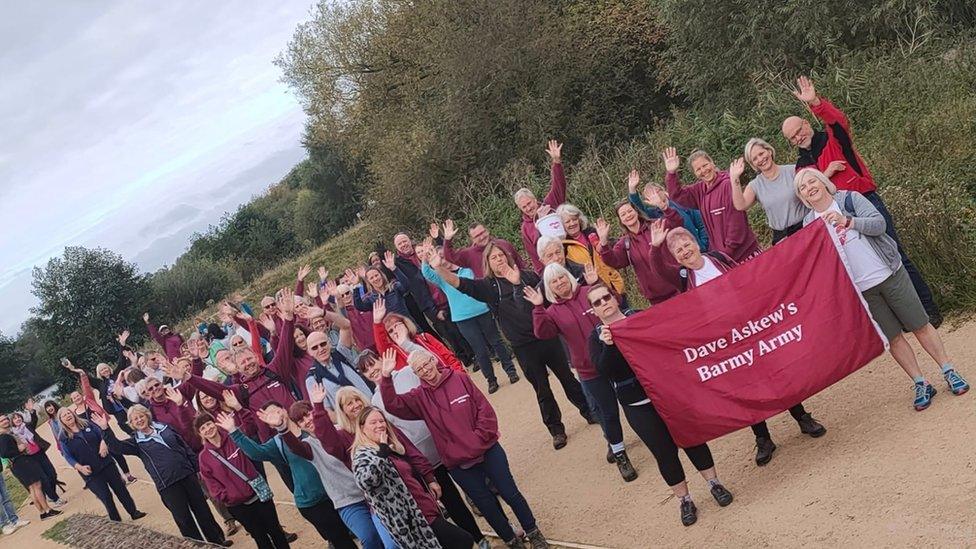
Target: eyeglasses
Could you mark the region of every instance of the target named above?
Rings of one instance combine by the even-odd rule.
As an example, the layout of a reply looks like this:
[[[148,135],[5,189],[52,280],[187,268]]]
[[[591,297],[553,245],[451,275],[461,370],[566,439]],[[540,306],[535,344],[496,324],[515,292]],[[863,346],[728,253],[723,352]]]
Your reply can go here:
[[[608,293],[591,301],[591,306],[596,307],[604,304],[609,302],[613,298],[612,294]]]

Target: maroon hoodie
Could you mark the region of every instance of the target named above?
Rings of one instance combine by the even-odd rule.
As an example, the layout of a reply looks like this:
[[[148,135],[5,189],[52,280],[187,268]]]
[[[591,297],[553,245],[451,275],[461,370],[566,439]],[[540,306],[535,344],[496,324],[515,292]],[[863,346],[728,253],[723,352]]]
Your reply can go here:
[[[746,260],[761,250],[757,240],[749,225],[746,212],[737,210],[734,206],[732,200],[730,179],[727,170],[716,173],[716,179],[710,187],[700,180],[690,186],[682,186],[677,173],[667,173],[665,180],[668,192],[672,200],[686,207],[700,209],[709,238],[709,248],[722,252],[739,262]]]
[[[165,354],[171,361],[181,356],[181,348],[184,342],[183,337],[172,331],[165,336],[160,334],[156,326],[152,322],[147,322],[147,328],[151,336],[162,348]]]
[[[604,246],[599,251],[601,259],[609,266],[619,270],[631,265],[637,279],[640,293],[653,304],[657,304],[679,293],[679,286],[675,285],[668,277],[653,267],[651,260],[651,235],[649,223],[642,220],[637,234],[629,232],[612,246]],[[683,222],[681,217],[673,207],[664,211],[665,228],[669,229],[683,226]]]
[[[536,243],[541,236],[535,224],[536,219],[528,216],[523,213],[522,218],[521,233],[524,248],[528,254],[537,273],[541,273],[544,266],[538,256],[536,248]],[[552,165],[550,190],[541,203],[551,206],[553,210],[566,201],[567,186],[561,162]]]
[[[246,379],[240,378],[236,384],[228,385],[208,380],[193,374],[186,383],[190,383],[194,388],[219,400],[224,390],[233,390],[242,404],[255,413],[266,403],[272,400],[278,402],[286,409],[296,400],[289,387],[297,384],[295,358],[293,354],[294,344],[294,337],[279,337],[273,360],[265,367],[261,367],[255,377]],[[263,422],[258,422],[258,428],[261,441],[265,441],[277,434]],[[292,334],[294,330],[294,320],[285,320],[283,324],[282,333]]]
[[[498,424],[495,412],[486,398],[465,373],[441,367],[441,378],[436,387],[422,381],[421,385],[403,394],[397,394],[391,377],[383,377],[380,384],[382,398],[389,413],[406,420],[422,420],[427,424],[443,464],[448,468],[467,468],[483,461],[485,452],[497,443],[499,438]]]
[[[455,251],[452,245],[452,240],[444,240],[443,245],[443,250],[444,258],[448,261],[462,267],[466,267],[472,270],[475,279],[479,279],[484,278],[485,274],[484,269],[484,254],[485,246],[471,246]],[[511,243],[506,240],[494,237],[491,241],[494,245],[504,250],[514,258],[516,265],[519,270],[524,270],[525,266],[522,257]]]
[[[369,349],[376,351],[376,344],[373,335],[373,319],[371,311],[360,311],[351,304],[349,306],[342,309],[344,316],[349,320],[354,338],[360,352]]]
[[[185,397],[182,406],[165,397],[161,402],[149,401],[150,407],[154,421],[167,424],[177,432],[194,452],[199,453],[202,447],[202,443],[200,438],[193,428],[193,423],[196,413],[190,398]]]
[[[239,477],[210,452],[215,451],[250,479],[256,478],[259,474],[251,460],[236,445],[226,433],[218,428],[221,442],[220,446],[216,447],[204,440],[202,450],[198,452],[198,460],[200,476],[205,484],[212,499],[227,506],[235,506],[244,504],[256,496],[250,485]]]
[[[550,304],[548,308],[543,305],[533,307],[533,326],[536,337],[543,339],[549,339],[561,335],[570,351],[570,359],[581,380],[593,379],[600,376],[590,359],[588,348],[590,334],[600,322],[592,311],[586,295],[589,286],[578,286],[575,295],[568,300]]]

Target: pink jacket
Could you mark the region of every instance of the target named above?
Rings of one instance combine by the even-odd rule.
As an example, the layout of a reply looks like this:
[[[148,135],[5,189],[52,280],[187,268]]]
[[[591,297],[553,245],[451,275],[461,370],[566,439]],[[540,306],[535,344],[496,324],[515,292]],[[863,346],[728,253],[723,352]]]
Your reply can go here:
[[[381,395],[389,413],[406,420],[423,420],[427,425],[443,463],[448,469],[469,466],[482,462],[485,452],[497,443],[499,436],[497,417],[492,407],[484,395],[464,372],[441,368],[442,379],[435,387],[423,382],[419,386],[403,394],[397,394],[391,377],[384,377],[380,384]]]
[[[548,308],[539,305],[533,308],[533,325],[535,336],[543,340],[561,335],[570,351],[570,359],[581,380],[593,379],[600,376],[590,359],[588,348],[589,337],[600,322],[592,312],[586,294],[589,286],[578,286],[574,296],[568,300],[550,304]]]
[[[616,269],[621,269],[629,265],[633,267],[638,283],[640,293],[652,304],[657,304],[679,293],[679,287],[674,282],[658,269],[653,266],[651,259],[651,241],[650,228],[647,222],[642,222],[638,233],[629,233],[620,239],[611,247],[604,247],[600,249],[600,257],[607,265]],[[684,226],[681,217],[674,208],[668,208],[664,213],[665,225],[667,229]],[[669,257],[671,264],[675,261]]]
[[[709,188],[702,180],[687,186],[682,186],[677,174],[667,173],[665,180],[670,199],[684,206],[700,210],[708,233],[710,249],[720,251],[739,262],[746,260],[760,251],[760,247],[756,238],[749,225],[746,212],[736,210],[732,201],[730,177],[727,171],[717,172],[716,180]]]
[[[534,268],[537,273],[541,272],[544,267],[537,254],[536,243],[541,235],[535,225],[535,219],[522,214],[521,236],[524,248],[531,260]],[[551,183],[549,192],[541,202],[550,206],[554,209],[566,201],[567,186],[561,162],[552,165],[551,172]]]

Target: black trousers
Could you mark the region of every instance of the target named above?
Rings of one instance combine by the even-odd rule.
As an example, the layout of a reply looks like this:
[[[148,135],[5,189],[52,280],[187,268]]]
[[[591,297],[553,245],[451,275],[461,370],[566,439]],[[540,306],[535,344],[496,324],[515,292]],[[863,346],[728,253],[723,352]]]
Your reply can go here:
[[[430,525],[437,539],[444,549],[471,549],[474,543],[471,534],[441,517],[437,517],[431,525]]]
[[[440,501],[443,505],[449,518],[458,526],[468,533],[477,542],[484,538],[476,521],[445,466],[439,465],[434,470],[435,477],[442,490]]]
[[[277,460],[272,460],[271,463],[274,466],[283,482],[292,494],[294,492],[294,483],[291,470],[287,463]]]
[[[137,508],[120,475],[117,467],[113,464],[84,478],[86,482],[86,486],[104,505],[110,520],[118,522],[122,520],[115,503],[112,493],[117,497],[127,513],[131,516],[136,513]]]
[[[221,544],[225,538],[223,532],[214,519],[202,490],[195,474],[191,474],[170,486],[159,491],[160,496],[164,504],[171,513],[181,533],[184,537]]]
[[[565,427],[562,421],[561,412],[550,387],[547,368],[552,372],[560,383],[567,397],[583,417],[589,417],[590,409],[579,382],[570,369],[568,359],[559,338],[539,340],[523,345],[513,346],[513,351],[525,376],[535,391],[542,418],[551,435],[565,434]]]
[[[251,536],[259,549],[281,549],[289,547],[273,501],[263,502],[258,501],[253,503],[226,507],[232,517],[238,521]]]
[[[451,348],[460,361],[466,366],[471,366],[474,361],[475,354],[471,346],[458,329],[455,323],[448,320],[440,320],[435,317],[429,319],[435,330],[441,335],[441,339],[446,341],[447,345]],[[448,308],[446,311],[446,318],[450,319],[450,312]]]
[[[686,480],[684,471],[678,456],[678,448],[674,442],[666,425],[650,402],[639,406],[621,405],[628,423],[639,437],[651,451],[655,458],[660,472],[666,483],[670,486],[674,486]],[[702,471],[714,467],[713,458],[706,443],[683,450],[697,470]]]
[[[357,549],[348,529],[342,521],[331,500],[327,498],[311,507],[299,508],[299,512],[308,522],[312,524],[323,539],[329,541],[337,549]]]
[[[56,470],[46,454],[46,451],[40,451],[30,456],[40,467],[43,473],[43,477],[41,481],[42,490],[46,497],[52,501],[57,501],[59,498],[57,494],[57,485],[58,479]]]
[[[759,437],[772,438],[765,420],[761,422],[753,425],[750,427],[757,438]],[[795,420],[799,421],[800,418],[807,413],[802,403],[800,403],[788,409],[790,413]]]
[[[774,229],[772,231],[772,244],[774,245],[803,228],[803,224],[802,221],[793,225],[789,226],[782,230]]]

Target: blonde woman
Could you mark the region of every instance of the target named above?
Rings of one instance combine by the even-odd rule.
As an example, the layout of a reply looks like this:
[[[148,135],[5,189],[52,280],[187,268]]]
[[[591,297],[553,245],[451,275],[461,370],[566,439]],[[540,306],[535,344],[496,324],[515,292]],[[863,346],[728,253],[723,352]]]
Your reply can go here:
[[[746,211],[758,202],[764,209],[768,224],[773,232],[772,243],[775,244],[802,228],[807,209],[795,194],[793,183],[796,171],[795,165],[791,164],[778,165],[775,161],[775,148],[763,139],[752,138],[745,144],[744,157],[733,162],[730,167],[731,192],[733,203],[737,211]],[[739,184],[744,168],[743,158],[758,173],[744,188]]]
[[[87,489],[91,491],[104,505],[110,520],[120,522],[121,517],[112,496],[113,492],[132,519],[137,520],[147,515],[138,510],[109,452],[108,447],[103,438],[103,430],[93,423],[79,417],[69,408],[64,407],[57,410],[57,419],[62,429],[61,452],[67,463],[81,475]]]
[[[43,492],[42,485],[45,476],[38,462],[29,455],[31,445],[37,446],[34,442],[27,441],[17,436],[12,432],[10,416],[0,414],[0,456],[10,461],[10,470],[14,477],[27,489],[35,507],[39,511],[41,521],[61,514],[61,512],[50,507]]]

